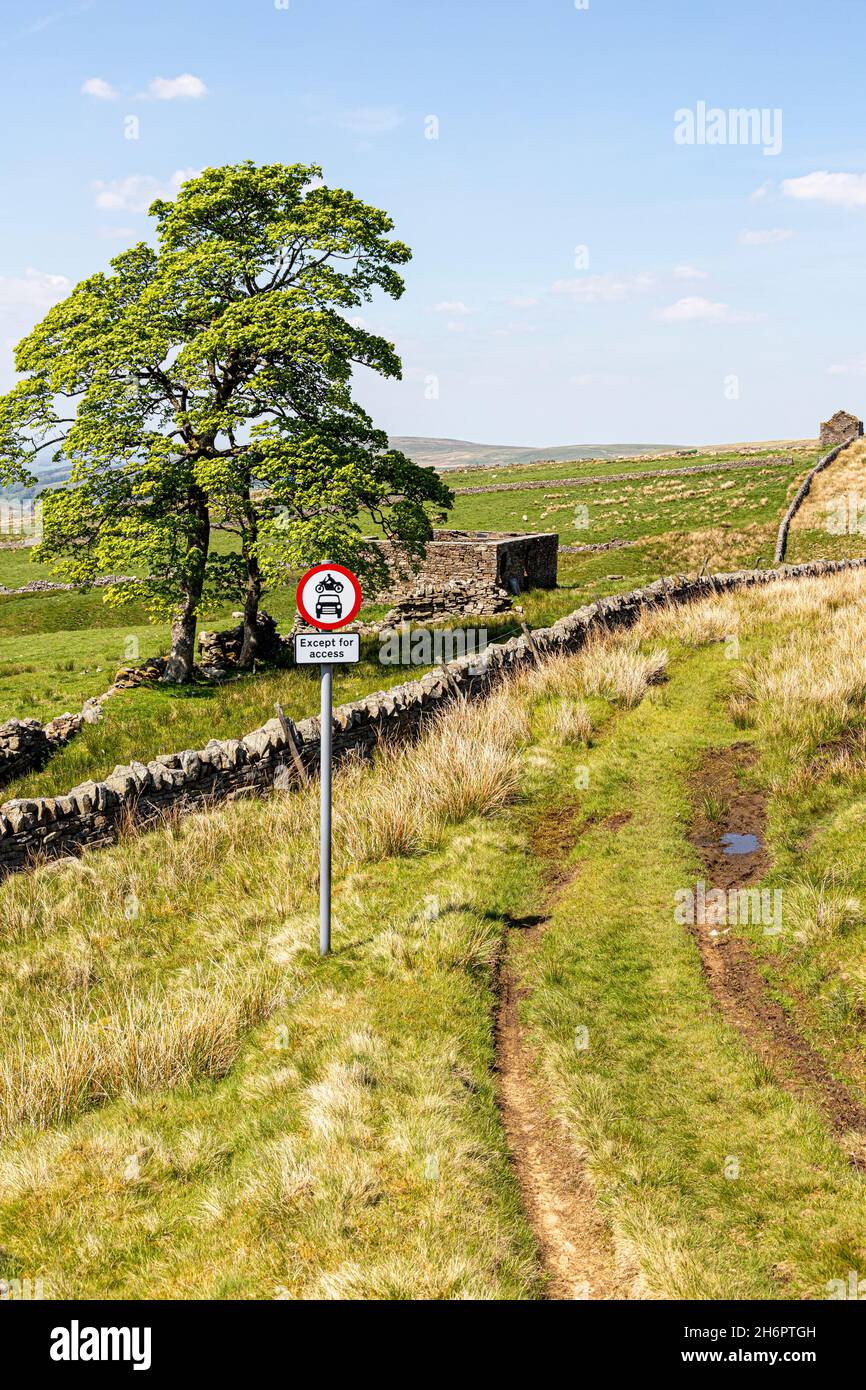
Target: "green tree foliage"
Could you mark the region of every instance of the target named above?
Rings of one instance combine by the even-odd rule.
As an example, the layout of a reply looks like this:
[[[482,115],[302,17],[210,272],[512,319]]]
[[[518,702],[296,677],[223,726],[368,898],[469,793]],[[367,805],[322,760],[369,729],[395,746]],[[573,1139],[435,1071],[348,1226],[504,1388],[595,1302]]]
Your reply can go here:
[[[350,564],[373,587],[386,579],[380,551],[364,537],[372,525],[417,557],[452,497],[442,480],[393,449],[352,396],[352,371],[360,364],[388,378],[399,378],[402,367],[392,345],[347,316],[379,290],[397,299],[405,286],[397,269],[411,257],[406,245],[390,238],[392,219],[343,190],[326,188],[319,167],[245,164],[206,170],[183,186],[174,202],[155,201],[156,248],[142,242],[111,260],[111,272],[83,280],[18,346],[15,363],[22,379],[0,402],[0,481],[28,481],[34,452],[50,444],[71,462],[70,485],[43,493],[43,539],[39,554],[77,582],[86,583],[100,574],[135,571],[142,577],[106,591],[109,603],[138,597],[171,623],[170,681],[190,679],[197,614],[210,600],[244,597],[244,665],[255,656],[256,617],[262,588],[304,565],[329,560]],[[237,533],[237,550],[215,553],[211,543],[216,526]]]

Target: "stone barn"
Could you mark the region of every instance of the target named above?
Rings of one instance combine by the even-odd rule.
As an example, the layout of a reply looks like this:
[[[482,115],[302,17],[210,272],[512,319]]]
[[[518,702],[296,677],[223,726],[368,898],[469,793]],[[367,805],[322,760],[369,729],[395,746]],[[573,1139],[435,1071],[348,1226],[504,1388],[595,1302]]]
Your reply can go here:
[[[821,447],[831,448],[847,442],[854,436],[864,436],[864,423],[856,417],[844,411],[839,410],[828,420],[821,423],[819,440]]]
[[[379,541],[392,575],[392,585],[386,592],[379,595],[379,599],[395,599],[410,586],[426,582],[438,585],[457,579],[472,587],[487,590],[493,585],[515,594],[534,587],[556,588],[559,536],[555,533],[535,534],[436,530],[427,545],[425,558],[417,572],[413,572],[402,549],[391,542]]]

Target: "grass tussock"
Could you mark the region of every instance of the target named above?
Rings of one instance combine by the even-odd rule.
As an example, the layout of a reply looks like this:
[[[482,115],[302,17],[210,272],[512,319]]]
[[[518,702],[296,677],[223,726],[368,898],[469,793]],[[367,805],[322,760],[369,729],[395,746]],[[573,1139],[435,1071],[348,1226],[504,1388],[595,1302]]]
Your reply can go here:
[[[592,714],[586,705],[569,700],[561,700],[556,703],[550,725],[553,740],[560,745],[581,744],[588,744],[592,736],[593,728]]]
[[[132,1094],[173,1087],[199,1079],[223,1077],[234,1063],[247,1032],[270,1014],[280,1001],[282,983],[273,971],[264,968],[243,982],[215,980],[211,985],[170,1004],[164,997],[127,998],[110,1019],[89,1016],[72,1010],[62,1017],[58,1028],[50,1037],[44,1034],[34,1042],[21,1038],[14,1050],[0,1059],[0,1138],[6,1138],[23,1124],[41,1128],[124,1093]]]
[[[862,729],[866,723],[866,616],[861,603],[847,604],[826,615],[821,625],[797,626],[766,654],[752,659],[742,667],[738,695],[752,704],[757,725],[787,744],[813,754]]]
[[[853,889],[850,875],[840,866],[834,866],[831,870],[820,873],[805,874],[786,883],[784,890],[784,916],[786,928],[792,932],[796,939],[809,945],[850,932],[863,926],[866,915],[863,902]]]
[[[650,686],[659,684],[665,679],[668,665],[668,652],[659,647],[647,654],[641,651],[638,636],[629,634],[625,637],[607,639],[597,644],[591,644],[579,657],[580,680],[585,694],[602,696],[628,709],[633,708],[641,702]]]
[[[701,646],[728,640],[739,632],[741,617],[738,605],[732,597],[723,596],[697,602],[667,607],[647,613],[640,621],[637,629],[644,641],[651,638],[676,639],[688,646]]]
[[[668,661],[668,652],[660,647],[644,653],[640,633],[630,631],[595,637],[574,655],[553,657],[520,676],[518,689],[534,698],[552,695],[560,698],[566,695],[580,697],[599,696],[626,708],[632,708],[641,702],[649,687],[661,683],[665,678]]]

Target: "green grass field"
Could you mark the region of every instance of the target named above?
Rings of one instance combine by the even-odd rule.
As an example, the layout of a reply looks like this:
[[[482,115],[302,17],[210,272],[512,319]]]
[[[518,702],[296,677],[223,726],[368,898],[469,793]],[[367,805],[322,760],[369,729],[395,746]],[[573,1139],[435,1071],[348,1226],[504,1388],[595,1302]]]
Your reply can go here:
[[[661,455],[656,458],[626,458],[545,462],[447,471],[446,478],[449,486],[453,488],[484,486],[525,481],[537,481],[544,478],[555,480],[681,468],[704,464],[717,464],[741,459],[740,451],[722,451],[710,454],[697,452],[684,455]],[[756,446],[753,452],[749,451],[748,457],[791,455],[791,449],[783,446],[772,448]]]
[[[532,1299],[546,1296],[546,1276],[498,1118],[494,1084],[496,981],[504,967],[520,982],[520,1011],[548,1125],[583,1165],[615,1259],[637,1297],[818,1299],[866,1259],[859,1162],[866,1132],[832,1123],[824,1094],[842,1086],[855,1107],[864,1100],[866,744],[864,642],[862,574],[760,589],[657,616],[570,659],[546,664],[484,706],[455,711],[421,743],[336,777],[335,953],[324,963],[315,955],[315,791],[219,808],[60,867],[15,877],[0,887],[0,996],[9,1026],[0,1056],[0,1214],[3,1276],[44,1279],[47,1297]],[[764,991],[752,1030],[714,994],[694,933],[675,918],[675,898],[705,873],[693,840],[707,758],[736,756],[745,768],[737,784],[764,808],[767,861],[761,883],[783,892],[783,931],[773,936],[748,923],[731,928]],[[764,1049],[758,1026],[776,1003],[801,1050]]]

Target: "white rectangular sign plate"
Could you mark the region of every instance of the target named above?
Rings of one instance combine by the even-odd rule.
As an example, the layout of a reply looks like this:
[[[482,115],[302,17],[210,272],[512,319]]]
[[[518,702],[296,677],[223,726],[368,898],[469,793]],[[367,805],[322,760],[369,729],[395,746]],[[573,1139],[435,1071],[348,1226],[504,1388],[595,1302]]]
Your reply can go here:
[[[295,658],[296,664],[306,664],[321,665],[328,663],[340,664],[347,663],[357,663],[360,659],[360,637],[359,633],[320,632],[316,633],[297,633],[294,639]]]

